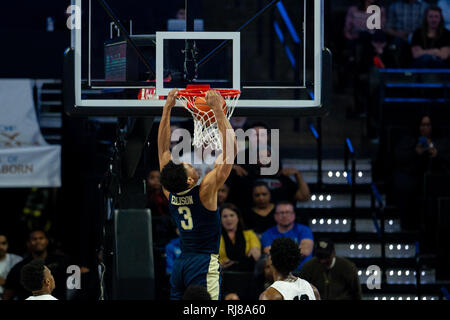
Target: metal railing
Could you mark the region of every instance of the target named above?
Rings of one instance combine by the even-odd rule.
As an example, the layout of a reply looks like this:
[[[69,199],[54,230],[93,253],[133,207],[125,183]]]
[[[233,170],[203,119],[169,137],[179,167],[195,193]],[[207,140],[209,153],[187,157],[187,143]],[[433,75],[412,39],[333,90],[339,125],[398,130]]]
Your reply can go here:
[[[346,142],[344,148],[344,172],[346,173],[346,177],[351,190],[351,210],[352,214],[351,225],[351,232],[354,233],[356,232],[355,224],[356,216],[356,164],[355,151],[351,142],[350,138],[346,138]],[[349,160],[351,163],[351,172],[349,172]]]
[[[322,174],[322,162],[323,158],[322,153],[322,134],[321,123],[321,119],[319,116],[316,121],[317,129],[316,128],[312,122],[310,122],[308,126],[315,139],[317,143],[317,184],[320,190],[321,190],[323,185]]]

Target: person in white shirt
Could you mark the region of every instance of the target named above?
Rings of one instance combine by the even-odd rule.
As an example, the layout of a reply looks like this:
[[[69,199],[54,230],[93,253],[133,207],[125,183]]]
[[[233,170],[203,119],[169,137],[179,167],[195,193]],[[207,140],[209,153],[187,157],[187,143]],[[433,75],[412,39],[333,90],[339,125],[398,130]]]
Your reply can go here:
[[[6,235],[0,233],[0,301],[4,290],[3,285],[5,284],[7,276],[14,265],[23,260],[23,258],[19,256],[14,254],[8,253],[8,246],[9,248],[8,240]]]
[[[23,267],[21,271],[21,282],[24,288],[32,292],[32,296],[31,296],[24,300],[58,300],[50,294],[55,288],[55,282],[51,272],[49,268],[44,265],[44,260],[40,259],[35,259]]]
[[[271,265],[274,283],[260,295],[259,300],[320,300],[320,296],[318,290],[308,282],[300,278],[293,276],[292,272],[298,267],[301,257],[297,244],[290,238],[279,237],[274,240],[271,246],[270,253],[269,262]]]

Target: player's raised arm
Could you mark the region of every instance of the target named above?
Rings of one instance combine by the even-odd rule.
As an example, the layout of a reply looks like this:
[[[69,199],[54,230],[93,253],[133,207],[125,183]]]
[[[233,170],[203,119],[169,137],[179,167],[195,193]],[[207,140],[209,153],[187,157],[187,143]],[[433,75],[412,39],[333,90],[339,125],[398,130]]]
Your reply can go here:
[[[171,136],[170,121],[171,111],[176,102],[176,97],[178,92],[177,88],[170,91],[163,109],[163,113],[161,119],[158,132],[158,156],[159,160],[160,170],[171,160],[170,146],[171,140]]]
[[[237,152],[237,144],[234,131],[228,119],[223,112],[223,105],[224,101],[219,92],[213,90],[206,92],[205,99],[206,101],[213,111],[216,119],[221,138],[222,152],[216,160],[214,168],[205,178],[205,183],[210,183],[214,185],[216,191],[224,184],[232,169]]]

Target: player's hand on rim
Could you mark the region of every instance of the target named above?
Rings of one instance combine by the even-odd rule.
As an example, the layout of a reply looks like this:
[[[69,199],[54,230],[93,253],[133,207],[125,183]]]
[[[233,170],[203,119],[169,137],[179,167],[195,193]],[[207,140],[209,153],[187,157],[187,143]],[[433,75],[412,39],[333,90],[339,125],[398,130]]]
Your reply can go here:
[[[211,91],[207,91],[205,95],[205,100],[207,103],[211,108],[214,111],[218,110],[221,111],[223,103],[223,99],[221,95],[218,91],[214,90],[209,90]]]
[[[175,107],[177,95],[179,90],[175,88],[170,91],[167,97],[165,105],[166,108],[172,108],[174,105]]]

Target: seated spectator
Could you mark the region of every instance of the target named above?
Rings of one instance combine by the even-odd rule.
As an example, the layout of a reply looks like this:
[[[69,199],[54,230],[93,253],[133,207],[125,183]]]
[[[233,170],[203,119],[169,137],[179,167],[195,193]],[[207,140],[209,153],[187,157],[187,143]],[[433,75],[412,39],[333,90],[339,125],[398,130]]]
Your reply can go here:
[[[257,262],[255,268],[255,272],[254,277],[255,279],[254,284],[255,292],[259,294],[267,289],[273,282],[273,278],[271,266],[271,260],[268,254],[262,254],[261,258]]]
[[[437,2],[437,6],[442,9],[442,11],[445,23],[445,28],[448,30],[450,30],[450,0],[440,0]]]
[[[308,185],[304,180],[301,173],[296,168],[282,168],[281,162],[277,173],[273,175],[261,175],[261,168],[271,168],[271,160],[266,164],[262,164],[263,157],[271,158],[271,149],[268,147],[259,151],[258,156],[258,164],[251,169],[248,170],[250,182],[253,184],[258,181],[264,181],[270,189],[273,202],[285,201],[294,202],[305,202],[310,200],[310,191]],[[294,177],[296,182],[292,181],[290,177]]]
[[[268,255],[265,255],[264,264],[264,290],[268,288],[274,281],[272,270],[272,260],[270,259],[270,255],[266,254]]]
[[[3,286],[4,286],[7,276],[11,269],[19,262],[23,260],[23,258],[17,255],[8,252],[8,240],[5,234],[0,233],[0,300],[4,290]]]
[[[300,262],[301,256],[296,242],[289,238],[283,238],[281,237],[274,240],[270,250],[270,254],[269,259],[273,261],[271,266],[274,283],[260,295],[259,300],[320,300],[320,296],[316,288],[306,281],[293,275],[292,273],[296,268]]]
[[[334,245],[331,241],[323,240],[317,242],[314,250],[315,256],[307,262],[304,265],[298,274],[299,277],[306,280],[317,288],[320,294],[322,300],[362,300],[362,292],[357,269],[353,263],[347,259],[336,256]]]
[[[397,62],[396,64],[400,67],[410,67],[411,56],[409,42],[413,33],[421,26],[425,11],[429,5],[426,2],[417,0],[398,0],[391,4],[388,9],[388,17],[387,21],[386,32],[391,38],[391,45],[397,53],[396,56]]]
[[[269,228],[275,225],[274,215],[275,209],[275,204],[271,202],[271,193],[268,186],[265,182],[256,182],[253,187],[252,198],[252,207],[249,209],[244,217],[244,221],[247,227],[251,229],[259,235]]]
[[[281,161],[278,167],[274,167],[279,163],[275,162],[272,168],[270,141],[269,127],[264,122],[256,122],[249,126],[249,145],[256,146],[253,151],[257,152],[256,157],[256,163],[250,163],[250,152],[252,149],[247,146],[245,150],[236,156],[236,161],[240,161],[245,160],[245,163],[235,164],[230,177],[231,188],[230,201],[242,208],[248,207],[248,199],[251,195],[254,183],[259,180],[267,182],[272,194],[273,201],[309,201],[310,191],[300,172],[296,169],[288,168],[282,169]],[[261,168],[270,169],[274,169],[275,174],[270,176],[263,173]],[[289,177],[294,177],[295,181]],[[268,162],[264,161],[268,158]]]
[[[150,170],[147,180],[147,203],[146,207],[151,210],[152,218],[152,227],[154,238],[154,245],[163,248],[172,238],[176,237],[173,220],[169,213],[168,200],[163,193],[160,178],[160,170]]]
[[[308,226],[302,225],[295,222],[296,216],[293,205],[288,202],[281,202],[276,205],[276,209],[274,217],[277,224],[276,226],[270,228],[262,234],[261,241],[264,253],[267,254],[270,252],[271,245],[274,240],[279,237],[284,237],[293,239],[298,245],[301,256],[301,259],[296,270],[300,270],[306,261],[312,258],[312,253],[314,244],[312,231]]]
[[[230,192],[230,188],[228,184],[226,183],[224,183],[220,189],[218,191],[218,206],[220,209],[222,205],[227,202],[228,197]]]
[[[32,295],[24,300],[59,300],[50,294],[55,290],[55,281],[53,276],[49,268],[44,265],[44,260],[40,259],[36,259],[23,266],[21,273],[21,283],[25,289],[32,293]]]
[[[444,68],[450,66],[450,31],[445,28],[444,20],[441,8],[434,6],[430,6],[426,11],[422,27],[416,30],[413,36],[411,45],[413,58],[414,58],[413,67],[420,68]]]
[[[26,257],[12,268],[6,280],[4,287],[3,300],[10,300],[14,299],[23,300],[27,298],[31,293],[20,284],[20,274],[23,267],[27,264],[36,259],[43,259],[45,264],[49,267],[58,283],[66,283],[67,276],[66,271],[68,265],[67,258],[64,256],[50,253],[47,248],[49,243],[48,238],[45,232],[41,230],[34,230],[30,232],[27,244],[30,251],[30,255]],[[64,300],[66,299],[66,286],[62,285],[56,288],[54,294],[57,299]]]
[[[168,200],[162,191],[162,187],[160,181],[160,170],[151,170],[148,175],[147,182],[147,208],[150,208],[153,216],[169,216]]]
[[[238,154],[235,160],[245,159],[245,163],[239,163],[234,165],[232,173],[239,177],[245,177],[249,175],[248,169],[253,169],[254,164],[250,164],[250,150],[249,146],[251,145],[255,147],[254,149],[258,151],[260,147],[265,147],[270,145],[270,138],[269,131],[270,129],[266,123],[262,122],[255,122],[248,125],[243,128],[244,132],[248,134],[248,140],[246,140],[244,144],[238,142],[238,147],[243,148],[243,150],[238,150]]]
[[[253,271],[255,263],[261,256],[261,244],[259,239],[255,233],[251,230],[245,230],[240,213],[237,207],[232,204],[224,204],[221,209],[222,235],[220,240],[219,259],[223,269],[233,271]]]
[[[248,136],[248,140],[243,141],[238,141],[238,153],[229,178],[230,186],[231,190],[230,195],[230,202],[236,204],[240,209],[248,209],[248,197],[251,195],[252,191],[253,176],[259,175],[259,165],[250,162],[250,149],[258,153],[259,145],[266,146],[270,143],[270,136],[268,133],[269,127],[263,122],[253,122],[255,123],[246,124],[242,129]],[[248,148],[251,144],[254,148]]]
[[[358,73],[363,74],[367,74],[371,72],[374,67],[380,69],[389,68],[393,68],[398,67],[396,64],[395,57],[391,50],[388,50],[388,40],[386,34],[382,31],[377,31],[370,37],[370,45],[366,46],[362,49],[362,53],[357,67]],[[363,86],[368,86],[369,85],[366,80],[362,85],[361,83],[361,90],[364,90]],[[367,99],[367,95],[363,98]]]
[[[392,189],[395,193],[392,195],[402,214],[402,227],[406,230],[417,230],[420,226],[419,220],[420,200],[423,193],[423,177],[426,172],[431,172],[441,174],[449,173],[450,167],[450,148],[448,140],[441,136],[437,128],[433,129],[431,117],[427,115],[422,115],[414,128],[412,134],[405,135],[400,139],[396,145],[393,153],[394,157],[393,162]]]
[[[166,275],[171,275],[173,268],[174,263],[176,259],[180,256],[181,252],[180,242],[180,238],[178,237],[173,239],[165,246],[166,260]],[[179,231],[177,227],[176,230],[177,235],[179,235]]]
[[[350,60],[354,59],[359,60],[361,55],[357,53],[366,47],[370,47],[371,39],[371,35],[375,33],[376,29],[369,29],[367,25],[368,21],[372,14],[367,12],[368,7],[374,5],[380,6],[377,0],[360,0],[358,6],[352,6],[348,8],[345,20],[344,35],[348,41],[351,54]],[[386,11],[384,7],[381,7],[381,29],[385,29],[386,19]]]

